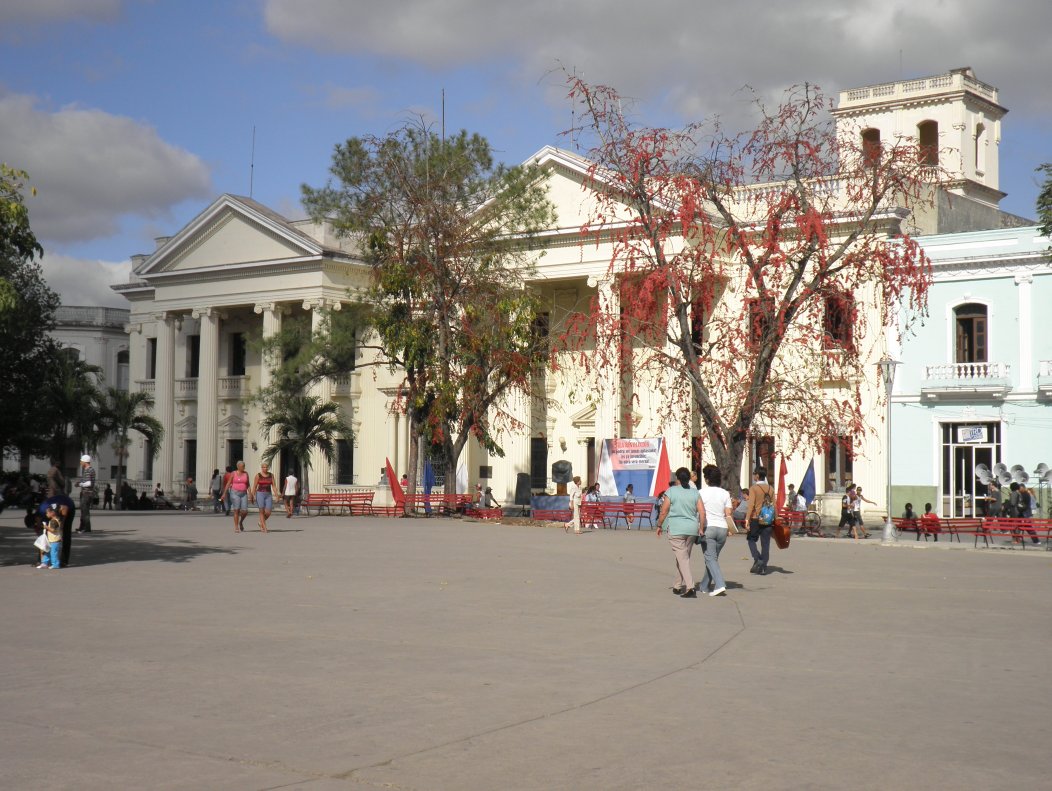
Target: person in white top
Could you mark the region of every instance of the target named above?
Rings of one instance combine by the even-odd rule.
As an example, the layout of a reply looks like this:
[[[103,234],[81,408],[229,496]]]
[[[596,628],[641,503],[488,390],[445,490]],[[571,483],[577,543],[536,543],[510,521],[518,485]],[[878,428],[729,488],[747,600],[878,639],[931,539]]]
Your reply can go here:
[[[564,524],[564,529],[567,533],[572,525],[576,534],[581,534],[581,526],[580,511],[582,498],[581,481],[580,476],[574,476],[567,489],[571,511],[571,521]]]
[[[290,471],[283,482],[282,493],[286,514],[286,518],[291,518],[294,510],[299,489],[299,483],[297,477]]]
[[[728,520],[732,518],[733,508],[729,492],[721,487],[722,477],[720,470],[713,465],[706,465],[702,472],[706,486],[700,490],[699,498],[703,507],[705,524],[704,533],[704,556],[706,570],[700,584],[700,592],[707,592],[713,597],[726,594],[726,585],[718,560],[721,551],[726,542],[728,534]]]

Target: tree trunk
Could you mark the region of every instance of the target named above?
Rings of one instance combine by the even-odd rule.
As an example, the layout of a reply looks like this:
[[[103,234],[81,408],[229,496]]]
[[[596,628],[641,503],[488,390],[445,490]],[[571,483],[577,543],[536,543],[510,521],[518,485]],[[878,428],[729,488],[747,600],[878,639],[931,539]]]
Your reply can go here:
[[[409,516],[414,512],[409,503],[409,495],[415,494],[416,488],[417,468],[419,460],[420,421],[414,414],[410,418],[410,434],[408,466],[407,475],[406,498],[404,502],[404,515]]]
[[[721,471],[723,486],[736,499],[742,491],[741,474],[745,448],[745,439],[741,438],[733,441],[725,446],[718,442],[710,439],[710,447],[713,453],[715,466]],[[745,485],[746,492],[749,485],[748,479]]]

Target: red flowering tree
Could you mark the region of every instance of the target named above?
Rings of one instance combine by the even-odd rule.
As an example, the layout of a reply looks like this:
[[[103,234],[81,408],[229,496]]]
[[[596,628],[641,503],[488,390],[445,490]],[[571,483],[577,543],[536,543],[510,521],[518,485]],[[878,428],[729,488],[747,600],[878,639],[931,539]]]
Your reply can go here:
[[[867,431],[859,382],[876,374],[869,366],[897,309],[923,316],[931,276],[928,260],[904,228],[910,209],[931,199],[938,172],[924,164],[917,144],[905,138],[876,149],[857,134],[837,134],[826,99],[811,85],[791,89],[773,111],[758,100],[759,124],[751,131],[731,136],[718,125],[692,125],[682,130],[639,127],[626,120],[616,91],[571,77],[569,96],[583,122],[574,134],[587,150],[597,209],[581,231],[613,246],[609,275],[621,281],[619,306],[593,302],[587,328],[596,334],[596,352],[580,356],[580,365],[610,369],[623,380],[645,378],[669,395],[672,419],[683,434],[703,437],[730,487],[738,480],[750,436],[780,436],[785,452],[809,447],[820,451],[831,437],[859,437]],[[570,343],[584,335],[573,326],[563,339]]]

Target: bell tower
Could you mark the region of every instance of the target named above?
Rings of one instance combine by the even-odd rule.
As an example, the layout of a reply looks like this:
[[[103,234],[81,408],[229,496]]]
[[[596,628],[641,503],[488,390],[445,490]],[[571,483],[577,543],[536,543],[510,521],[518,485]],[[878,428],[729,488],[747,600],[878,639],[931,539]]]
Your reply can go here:
[[[1001,135],[1001,120],[1008,110],[999,104],[997,89],[979,81],[969,66],[935,76],[850,89],[840,92],[837,108],[833,111],[839,136],[859,135],[864,149],[878,151],[882,141],[887,143],[903,137],[912,138],[922,146],[932,165],[940,165],[949,175],[945,187],[950,193],[964,196],[994,210],[1006,193],[999,191],[998,152]]]

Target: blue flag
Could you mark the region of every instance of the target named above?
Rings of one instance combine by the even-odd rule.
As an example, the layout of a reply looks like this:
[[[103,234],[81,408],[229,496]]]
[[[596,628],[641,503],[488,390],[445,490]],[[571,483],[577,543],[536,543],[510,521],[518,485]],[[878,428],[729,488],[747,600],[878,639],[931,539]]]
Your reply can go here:
[[[813,457],[798,489],[798,493],[803,497],[808,505],[815,499],[816,493],[816,482]]]

